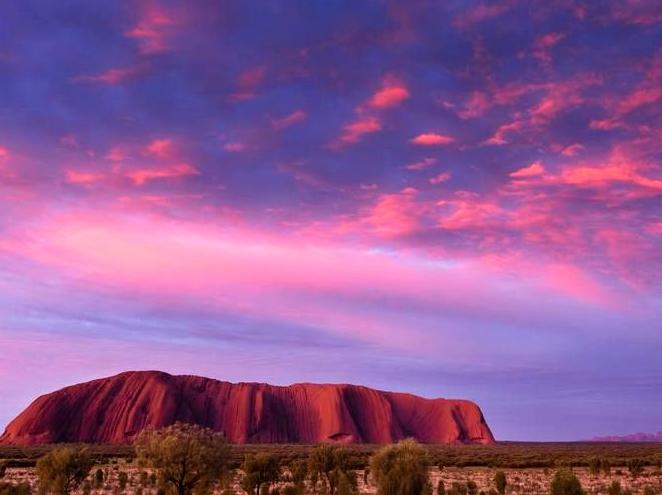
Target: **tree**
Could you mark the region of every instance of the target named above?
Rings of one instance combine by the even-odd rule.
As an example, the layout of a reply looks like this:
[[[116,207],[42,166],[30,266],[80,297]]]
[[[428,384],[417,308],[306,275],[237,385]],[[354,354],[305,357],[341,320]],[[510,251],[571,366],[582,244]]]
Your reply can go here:
[[[16,484],[0,482],[0,495],[31,495],[31,488],[29,483],[23,482]]]
[[[477,495],[477,484],[472,480],[468,480],[466,483],[468,495]]]
[[[190,424],[176,423],[171,426],[157,430],[151,429],[143,430],[136,440],[135,448],[139,465],[153,469],[158,473],[161,484],[175,490],[178,495],[190,495],[194,490],[201,491],[221,479],[226,472],[230,454],[229,446],[222,435],[206,428]]]
[[[494,477],[494,481],[497,490],[500,495],[504,495],[506,490],[507,484],[507,479],[505,473],[502,471],[497,471]]]
[[[99,489],[103,486],[104,478],[104,474],[102,469],[98,468],[95,473],[94,478],[96,488]]]
[[[91,456],[87,448],[79,448],[66,447],[54,449],[37,461],[36,468],[39,488],[42,493],[51,493],[55,495],[67,495],[79,486],[87,476],[94,464]]]
[[[558,470],[555,474],[551,484],[551,489],[550,491],[551,495],[585,495],[579,480],[570,470]]]
[[[429,463],[426,450],[411,438],[395,444],[384,447],[372,456],[370,463],[370,467],[377,486],[379,495],[421,495],[430,491],[428,476]]]
[[[595,476],[598,476],[600,472],[602,466],[602,462],[600,458],[594,457],[589,460],[589,469],[591,474]]]
[[[119,489],[123,492],[126,488],[128,480],[128,476],[126,472],[122,471],[118,473],[118,479]]]
[[[319,481],[325,484],[328,488],[329,495],[336,495],[336,490],[340,484],[345,492],[349,484],[354,491],[356,488],[356,478],[351,468],[346,450],[327,444],[321,444],[312,451],[309,460],[309,472],[314,486]]]
[[[4,478],[4,477],[6,473],[7,466],[5,462],[1,461],[0,462],[0,479]]]
[[[437,495],[446,495],[445,485],[443,480],[439,480],[437,486]]]
[[[614,480],[611,484],[608,489],[608,495],[621,495],[622,491],[620,482],[616,480]]]
[[[242,482],[242,488],[249,493],[260,494],[260,488],[264,485],[268,491],[270,486],[279,480],[280,476],[280,467],[278,458],[272,454],[266,453],[258,453],[256,454],[249,454],[245,456],[242,468],[244,475]]]
[[[611,474],[611,464],[609,460],[607,459],[603,459],[602,462],[602,468],[605,475],[606,476],[610,476]]]
[[[627,462],[627,466],[630,473],[634,478],[642,474],[644,470],[644,462],[640,459],[634,458],[636,459],[631,459]]]

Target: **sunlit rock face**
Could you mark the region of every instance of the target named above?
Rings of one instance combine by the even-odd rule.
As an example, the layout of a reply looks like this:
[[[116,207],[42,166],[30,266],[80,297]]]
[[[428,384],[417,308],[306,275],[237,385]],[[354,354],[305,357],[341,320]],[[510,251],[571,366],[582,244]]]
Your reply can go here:
[[[258,383],[230,383],[197,376],[177,376],[155,371],[129,372],[68,387],[38,398],[7,426],[0,443],[11,444],[30,444],[68,442],[129,443],[143,428],[166,426],[178,421],[199,424],[223,433],[232,443],[388,443],[411,437],[425,443],[491,443],[495,441],[479,407],[471,401],[423,398],[408,394],[379,391],[361,386],[342,384],[298,384],[287,386],[275,386]]]

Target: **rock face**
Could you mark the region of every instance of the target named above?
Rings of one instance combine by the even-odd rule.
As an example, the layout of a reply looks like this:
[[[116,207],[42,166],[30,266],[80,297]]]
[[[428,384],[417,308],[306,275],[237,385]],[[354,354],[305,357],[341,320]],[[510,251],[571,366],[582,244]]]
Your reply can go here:
[[[3,444],[31,444],[68,442],[127,443],[144,428],[166,426],[178,421],[199,424],[221,432],[233,443],[389,443],[408,437],[427,443],[493,443],[494,438],[478,406],[471,402],[462,400],[426,399],[409,394],[385,392],[355,385],[300,384],[282,386],[254,383],[230,383],[197,376],[174,376],[163,372],[148,371],[144,372],[129,372],[68,387],[38,398],[8,425],[0,440]]]

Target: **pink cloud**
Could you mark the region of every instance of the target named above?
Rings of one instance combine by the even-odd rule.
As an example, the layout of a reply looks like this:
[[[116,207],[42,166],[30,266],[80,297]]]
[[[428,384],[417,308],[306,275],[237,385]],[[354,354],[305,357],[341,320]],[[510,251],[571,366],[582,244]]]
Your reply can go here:
[[[345,125],[337,143],[330,147],[339,147],[350,144],[354,144],[362,140],[365,135],[374,133],[379,131],[383,128],[380,121],[377,117],[371,116],[360,116],[359,118]]]
[[[610,130],[624,126],[622,123],[616,120],[610,119],[603,119],[601,120],[592,120],[589,125],[591,129],[604,130]]]
[[[297,110],[283,117],[279,118],[275,118],[271,121],[274,128],[280,130],[291,126],[297,123],[301,122],[305,120],[307,116],[306,112],[302,110]]]
[[[400,104],[409,98],[410,94],[408,90],[404,85],[392,82],[390,83],[386,83],[384,87],[375,93],[370,99],[368,103],[369,106],[377,108],[386,108],[396,106]]]
[[[71,184],[82,185],[89,185],[105,180],[105,175],[91,172],[83,172],[72,170],[65,170],[65,181]]]
[[[374,205],[367,215],[362,220],[369,224],[377,235],[389,237],[404,235],[413,232],[419,228],[421,224],[421,220],[426,213],[429,206],[419,202],[417,198],[418,190],[411,188],[407,188],[402,191],[397,193],[382,194],[377,199]]]
[[[439,184],[444,182],[450,179],[451,175],[450,172],[443,172],[429,179],[429,184]]]
[[[168,158],[172,157],[173,149],[173,145],[172,140],[168,139],[156,139],[149,143],[145,150],[146,154],[154,156],[161,158]]]
[[[130,78],[135,76],[143,70],[138,67],[125,67],[123,68],[113,68],[99,74],[93,75],[79,76],[74,79],[75,81],[82,82],[99,83],[109,85],[116,85],[121,83]]]
[[[442,228],[448,230],[465,230],[482,229],[493,225],[502,223],[501,216],[505,214],[504,210],[494,201],[482,199],[478,194],[462,191],[458,191],[452,199],[439,201],[437,205],[442,211],[437,224]]]
[[[151,180],[160,179],[177,178],[195,175],[199,175],[199,172],[194,166],[184,163],[158,168],[143,169],[131,170],[125,173],[125,176],[132,180],[135,185],[142,185]]]
[[[524,122],[517,120],[510,123],[504,124],[498,127],[494,134],[482,144],[501,146],[500,145],[508,144],[507,136],[511,133],[521,131],[524,127]]]
[[[552,61],[551,53],[551,49],[559,43],[566,36],[562,33],[551,32],[540,36],[535,41],[532,50],[531,56],[544,64],[548,64]]]
[[[6,160],[10,155],[9,151],[6,147],[0,146],[0,160]]]
[[[423,133],[416,136],[410,140],[410,143],[417,145],[424,146],[442,146],[447,145],[454,142],[454,138],[450,136],[442,134],[435,133],[429,132],[431,133]]]
[[[247,145],[243,143],[239,142],[229,142],[224,145],[223,148],[226,151],[235,153],[236,152],[241,152],[246,150],[247,149]]]
[[[514,172],[510,173],[510,176],[514,178],[527,178],[542,175],[545,171],[544,167],[538,160],[526,167],[521,168]]]
[[[576,143],[565,147],[561,149],[560,153],[565,156],[571,157],[576,155],[579,153],[583,150],[584,150],[584,146],[578,143]]]
[[[482,115],[491,107],[492,103],[490,98],[486,93],[479,91],[474,91],[462,110],[458,112],[458,116],[463,119],[468,119],[478,117]]]
[[[168,42],[168,38],[172,29],[177,23],[173,14],[166,11],[151,1],[142,12],[141,17],[137,25],[123,34],[127,37],[137,40],[139,47],[139,53],[146,55],[152,55],[164,52],[170,49]]]
[[[114,147],[109,150],[109,152],[103,157],[107,160],[115,162],[120,162],[126,160],[129,156],[124,148],[118,147]]]
[[[236,102],[253,99],[257,96],[258,89],[265,79],[266,75],[266,66],[262,65],[257,65],[259,66],[252,67],[239,74],[236,81],[236,90],[227,97],[231,101]]]
[[[407,170],[418,171],[426,169],[437,163],[437,159],[432,157],[426,157],[421,160],[407,164],[405,167]]]
[[[512,8],[513,2],[509,1],[502,1],[504,2],[497,3],[483,2],[468,8],[461,14],[455,17],[453,24],[458,28],[463,29],[487,20],[500,16],[511,8]]]

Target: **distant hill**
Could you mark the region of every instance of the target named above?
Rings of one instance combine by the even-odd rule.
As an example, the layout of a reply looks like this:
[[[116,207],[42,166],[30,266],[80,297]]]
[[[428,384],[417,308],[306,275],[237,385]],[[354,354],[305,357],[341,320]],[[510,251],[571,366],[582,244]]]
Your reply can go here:
[[[199,424],[221,432],[233,443],[389,443],[408,437],[427,443],[494,443],[494,438],[478,406],[472,402],[463,400],[427,399],[408,394],[379,391],[357,385],[305,384],[279,386],[257,383],[230,383],[197,376],[175,376],[157,371],[129,372],[68,387],[38,398],[8,425],[0,440],[3,444],[32,444],[66,442],[129,443],[145,426],[160,427],[179,421]]]
[[[626,435],[618,436],[613,436],[595,437],[591,439],[591,441],[604,442],[662,442],[662,431],[658,431],[657,433],[635,433]]]

